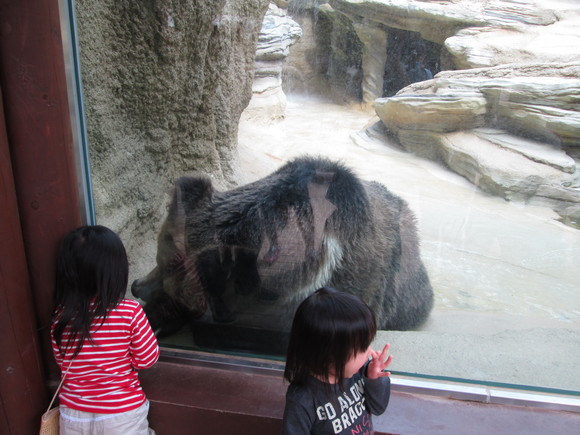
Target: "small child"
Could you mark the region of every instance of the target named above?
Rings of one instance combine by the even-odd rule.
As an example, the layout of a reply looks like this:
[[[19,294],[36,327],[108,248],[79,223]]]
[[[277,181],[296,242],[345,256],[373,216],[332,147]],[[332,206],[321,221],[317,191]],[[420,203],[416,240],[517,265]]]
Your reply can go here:
[[[290,384],[287,393],[282,428],[282,435],[321,434],[374,434],[371,414],[380,415],[386,410],[390,396],[390,373],[384,370],[391,364],[392,356],[387,357],[388,343],[380,354],[369,347],[376,334],[376,321],[372,310],[356,296],[323,287],[304,300],[298,308],[293,321],[288,349],[284,376]]]
[[[72,231],[62,239],[57,259],[56,280],[56,306],[52,317],[51,332],[53,353],[65,379],[59,395],[60,401],[60,434],[117,434],[122,435],[155,433],[149,428],[147,418],[149,405],[138,379],[138,370],[151,367],[159,358],[159,347],[145,314],[138,302],[124,297],[128,281],[128,260],[122,241],[114,232],[104,226],[85,226]]]

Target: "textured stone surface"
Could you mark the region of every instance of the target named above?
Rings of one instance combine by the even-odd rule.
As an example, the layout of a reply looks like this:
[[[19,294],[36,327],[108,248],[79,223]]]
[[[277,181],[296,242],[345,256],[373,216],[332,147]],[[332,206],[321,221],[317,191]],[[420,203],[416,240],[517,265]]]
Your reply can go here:
[[[496,0],[483,2],[476,0],[425,1],[417,0],[332,0],[320,10],[343,14],[351,21],[363,45],[362,71],[363,75],[363,102],[371,103],[371,95],[381,97],[382,77],[376,72],[381,70],[379,63],[397,62],[397,59],[385,59],[385,44],[387,36],[383,37],[382,43],[377,43],[381,32],[388,35],[390,29],[399,29],[420,34],[423,39],[442,45],[440,64],[442,69],[469,69],[515,63],[525,64],[536,63],[568,63],[580,61],[580,34],[577,30],[580,20],[580,3],[569,0],[550,1],[546,0]]]
[[[348,67],[333,60],[340,59],[340,38],[331,35],[347,34],[351,26],[363,47],[358,62],[354,56],[349,62],[360,64],[362,104],[372,103],[377,114],[389,132],[395,135],[405,149],[423,157],[439,161],[486,191],[505,198],[539,201],[552,207],[568,222],[578,221],[577,203],[580,195],[580,177],[576,160],[580,154],[580,35],[577,30],[580,19],[580,3],[567,0],[492,0],[484,2],[473,0],[424,1],[416,0],[332,0],[318,5],[300,3],[302,13],[311,7],[313,16],[330,17],[326,23],[329,42],[319,36],[322,32],[309,32],[308,37],[329,50],[328,61],[333,67],[321,71],[332,82]],[[395,29],[419,33],[425,40],[443,44],[440,65],[451,70],[439,72],[433,79],[411,84],[389,98],[380,98],[387,74],[397,74],[397,70],[386,66],[400,64],[402,58],[388,58],[388,40],[399,37]],[[483,127],[493,132],[471,131]],[[339,18],[340,14],[348,18],[349,23]]]
[[[298,24],[287,15],[287,10],[271,3],[264,18],[257,44],[255,71],[252,89],[253,95],[246,112],[249,116],[270,119],[275,119],[283,117],[286,109],[286,96],[282,88],[282,72],[286,58],[289,54],[290,48],[302,35],[302,30]]]
[[[579,17],[578,4],[541,1],[504,1],[492,2],[496,7],[495,11],[486,8],[486,15],[492,18],[485,26],[463,29],[445,41],[446,48],[454,57],[456,66],[460,68],[468,68],[499,65],[516,61],[529,63],[540,62],[570,62],[580,60],[580,35],[577,31]],[[537,14],[536,20],[524,18],[528,12]],[[501,14],[501,21],[494,18]],[[536,4],[542,4],[546,9],[541,8]]]
[[[565,147],[573,147],[580,144],[580,114],[577,109],[580,105],[580,78],[556,77],[547,77],[542,74],[535,77],[515,76],[521,67],[513,64],[512,69],[513,76],[509,78],[487,78],[487,70],[480,70],[480,74],[467,79],[455,78],[451,74],[446,78],[442,78],[433,85],[434,100],[444,95],[463,95],[470,91],[477,91],[484,94],[488,104],[490,116],[494,117],[491,121],[522,135],[535,137],[539,140]]]
[[[384,27],[377,25],[371,21],[367,20],[353,23],[355,31],[363,44],[362,61],[362,69],[363,73],[362,86],[362,102],[366,104],[372,104],[375,99],[381,97],[383,92],[383,78],[385,66],[387,59],[387,50],[388,34]]]
[[[263,0],[223,0],[193,3],[185,0],[161,0],[150,2],[123,2],[104,0],[96,2],[75,2],[88,140],[91,160],[95,205],[98,221],[120,232],[132,259],[140,258],[139,264],[152,264],[156,236],[167,198],[166,193],[174,178],[193,171],[202,171],[213,174],[222,183],[235,178],[237,131],[240,114],[250,101],[254,67],[256,43],[268,2]],[[146,271],[131,270],[138,276]]]
[[[561,185],[573,183],[573,174],[566,174],[549,164],[532,160],[527,156],[512,149],[500,146],[483,136],[466,132],[456,132],[441,137],[440,144],[440,154],[447,165],[461,175],[483,190],[506,199],[527,200],[536,194],[541,185]]]
[[[484,116],[486,112],[486,100],[481,93],[472,92],[453,95],[436,96],[430,95],[408,95],[404,94],[388,98],[375,99],[374,107],[377,114],[393,131],[408,130],[426,130],[438,132],[444,132],[468,129],[484,125]]]
[[[375,22],[383,24],[389,27],[407,30],[420,33],[423,38],[441,44],[449,37],[455,34],[458,29],[468,27],[485,25],[486,21],[482,15],[480,2],[472,1],[452,1],[432,2],[416,0],[332,0],[328,3],[335,9],[352,17],[363,17]]]
[[[564,222],[579,222],[580,178],[577,161],[572,157],[580,143],[580,116],[577,109],[580,98],[580,79],[572,78],[580,63],[552,64],[543,75],[541,66],[515,65],[470,71],[445,72],[430,81],[411,85],[394,97],[375,100],[375,110],[385,126],[396,135],[404,148],[422,157],[439,161],[486,192],[511,200],[530,201],[551,207],[560,214]],[[473,98],[480,102],[474,105]]]
[[[527,62],[570,62],[580,60],[580,34],[576,31],[579,19],[579,5],[572,0],[551,1],[547,0],[496,0],[483,2],[476,0],[423,1],[419,0],[330,0],[330,5],[355,21],[361,17],[378,24],[420,33],[423,39],[444,45],[457,68],[469,68],[499,65],[516,61]]]
[[[546,164],[566,173],[573,174],[576,172],[576,163],[574,159],[557,147],[551,147],[535,141],[507,134],[504,131],[492,129],[478,129],[473,132],[479,136],[499,146],[521,154],[530,160],[541,163]]]

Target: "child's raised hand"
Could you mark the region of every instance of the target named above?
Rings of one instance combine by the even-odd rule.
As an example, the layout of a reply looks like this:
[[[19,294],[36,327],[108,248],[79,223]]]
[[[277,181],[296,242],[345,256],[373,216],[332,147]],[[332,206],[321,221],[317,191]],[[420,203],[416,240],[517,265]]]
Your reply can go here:
[[[383,349],[380,353],[371,348],[371,353],[372,359],[368,366],[367,371],[367,377],[370,379],[376,379],[380,377],[390,376],[391,372],[385,370],[390,364],[392,360],[392,355],[386,356],[390,345],[386,344]]]

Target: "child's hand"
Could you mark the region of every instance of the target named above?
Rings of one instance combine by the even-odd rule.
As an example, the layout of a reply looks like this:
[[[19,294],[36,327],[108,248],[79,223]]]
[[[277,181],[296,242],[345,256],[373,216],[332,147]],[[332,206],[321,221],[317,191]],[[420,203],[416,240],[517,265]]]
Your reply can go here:
[[[378,352],[371,348],[371,353],[372,359],[367,368],[367,377],[370,379],[376,379],[380,377],[390,376],[390,372],[385,370],[390,364],[392,360],[392,354],[387,357],[387,353],[390,345],[386,344],[383,349],[381,353]]]

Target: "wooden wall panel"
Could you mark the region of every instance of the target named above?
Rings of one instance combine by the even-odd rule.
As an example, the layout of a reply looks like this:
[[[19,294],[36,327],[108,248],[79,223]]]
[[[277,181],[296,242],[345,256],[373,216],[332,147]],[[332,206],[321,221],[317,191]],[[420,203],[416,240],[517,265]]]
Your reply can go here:
[[[24,247],[21,231],[7,136],[5,127],[3,106],[0,99],[0,291],[0,434],[29,434],[38,430],[38,420],[47,398],[35,320],[32,295],[29,283]]]
[[[0,84],[2,88],[6,125],[23,237],[28,266],[29,277],[35,305],[36,322],[41,332],[41,348],[45,355],[51,354],[48,339],[48,326],[53,304],[53,283],[55,254],[60,238],[73,227],[80,225],[79,196],[73,148],[73,144],[61,34],[58,0],[37,1],[33,0],[0,2]]]
[[[63,234],[80,223],[79,197],[75,167],[60,27],[58,0],[37,1],[31,0],[0,1],[0,88],[2,92],[3,113],[0,118],[1,130],[0,255],[0,390],[1,403],[0,426],[3,434],[31,434],[38,431],[39,419],[48,403],[46,367],[50,367],[51,378],[58,378],[58,372],[52,358],[47,328],[53,305],[53,281],[56,249]]]

